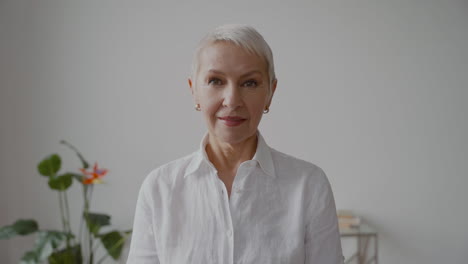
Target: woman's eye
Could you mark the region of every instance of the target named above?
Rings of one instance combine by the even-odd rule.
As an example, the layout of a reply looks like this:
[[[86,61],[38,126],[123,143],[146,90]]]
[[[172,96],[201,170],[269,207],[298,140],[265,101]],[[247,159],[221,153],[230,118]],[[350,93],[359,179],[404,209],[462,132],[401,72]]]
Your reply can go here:
[[[254,87],[258,86],[258,85],[257,81],[253,80],[249,80],[245,82],[244,85],[245,86],[250,87]]]
[[[220,79],[216,78],[210,78],[208,82],[208,84],[218,85],[222,85],[220,84],[222,83]]]

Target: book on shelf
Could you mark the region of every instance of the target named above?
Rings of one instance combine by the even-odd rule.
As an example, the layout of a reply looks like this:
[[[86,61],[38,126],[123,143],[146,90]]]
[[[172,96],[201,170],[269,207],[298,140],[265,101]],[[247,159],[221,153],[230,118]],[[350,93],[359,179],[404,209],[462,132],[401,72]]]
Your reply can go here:
[[[361,219],[360,217],[355,215],[352,211],[348,210],[338,210],[337,213],[339,225],[339,228],[342,229],[358,228],[359,227],[361,223]]]

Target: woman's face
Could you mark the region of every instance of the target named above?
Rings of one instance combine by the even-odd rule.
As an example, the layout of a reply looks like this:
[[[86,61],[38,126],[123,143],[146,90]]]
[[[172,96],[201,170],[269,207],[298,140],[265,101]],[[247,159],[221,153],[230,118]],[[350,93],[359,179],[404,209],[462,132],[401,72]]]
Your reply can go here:
[[[198,66],[198,72],[194,83],[189,78],[189,84],[196,103],[199,104],[208,127],[209,134],[220,141],[232,144],[239,143],[249,138],[255,134],[265,108],[270,105],[272,97],[276,87],[276,79],[273,83],[269,93],[270,85],[266,62],[258,56],[250,53],[230,42],[220,41],[209,45],[202,49],[199,55]]]

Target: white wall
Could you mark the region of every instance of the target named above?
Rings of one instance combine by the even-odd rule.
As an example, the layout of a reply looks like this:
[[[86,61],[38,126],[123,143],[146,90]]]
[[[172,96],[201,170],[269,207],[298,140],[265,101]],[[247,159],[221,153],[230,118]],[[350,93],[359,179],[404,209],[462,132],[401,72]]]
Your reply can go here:
[[[88,159],[110,169],[106,184],[98,187],[94,197],[94,210],[111,213],[114,227],[125,229],[131,227],[136,198],[140,183],[149,171],[158,166],[196,150],[205,128],[199,113],[194,111],[186,80],[193,50],[197,42],[207,30],[224,23],[246,23],[255,26],[269,42],[274,52],[279,82],[271,111],[262,121],[261,130],[272,147],[318,164],[326,171],[332,184],[338,208],[354,209],[380,232],[380,263],[466,263],[468,257],[467,200],[468,114],[468,3],[464,1],[310,1],[303,3],[260,1],[235,1],[227,3],[193,1],[189,3],[146,1],[68,1],[2,0],[0,4],[0,155],[0,226],[11,223],[18,218],[36,218],[44,228],[60,227],[57,195],[49,191],[45,179],[37,175],[35,165],[46,155],[57,151],[64,157],[64,167],[71,171],[80,165],[70,151],[58,143],[60,139],[67,139],[79,147]],[[2,263],[15,263],[32,242],[32,238],[20,238],[9,241],[0,241],[0,259]],[[81,204],[79,191],[70,192],[73,217],[77,217]]]

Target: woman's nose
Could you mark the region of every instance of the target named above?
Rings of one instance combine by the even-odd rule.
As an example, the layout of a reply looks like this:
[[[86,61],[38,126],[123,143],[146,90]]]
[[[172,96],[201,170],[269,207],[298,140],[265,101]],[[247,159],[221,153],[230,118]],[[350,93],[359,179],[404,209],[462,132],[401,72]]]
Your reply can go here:
[[[242,105],[242,98],[240,90],[236,85],[228,85],[225,90],[223,106],[235,109],[236,108]]]

